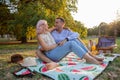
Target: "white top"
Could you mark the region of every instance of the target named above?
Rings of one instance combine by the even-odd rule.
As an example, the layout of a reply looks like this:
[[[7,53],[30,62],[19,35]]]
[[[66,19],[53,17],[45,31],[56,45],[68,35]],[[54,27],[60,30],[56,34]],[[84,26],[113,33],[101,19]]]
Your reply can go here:
[[[55,44],[56,44],[55,40],[54,39],[50,33],[51,32],[48,32],[44,34],[40,34],[37,36],[41,36],[43,40],[44,40],[47,45],[48,43],[48,46]],[[39,50],[41,48],[40,44],[39,46]]]

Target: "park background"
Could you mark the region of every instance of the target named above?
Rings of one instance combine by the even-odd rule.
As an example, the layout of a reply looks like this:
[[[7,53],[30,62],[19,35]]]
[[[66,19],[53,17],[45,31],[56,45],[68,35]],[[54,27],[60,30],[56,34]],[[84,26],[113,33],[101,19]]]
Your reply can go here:
[[[66,23],[66,27],[68,27],[72,30],[79,33],[81,38],[87,46],[88,43],[88,40],[91,39],[96,41],[96,44],[99,36],[115,36],[116,38],[116,42],[118,46],[119,47],[120,47],[120,14],[118,13],[115,15],[117,16],[115,20],[114,20],[109,23],[104,22],[104,21],[99,23],[99,24],[90,28],[90,26],[85,26],[85,24],[83,22],[75,20],[74,19],[73,15],[70,13],[77,13],[78,8],[77,6],[78,0],[32,0],[1,0],[0,3],[0,79],[6,80],[9,79],[14,80],[18,79],[14,77],[11,73],[15,69],[19,68],[19,66],[14,64],[8,64],[7,61],[9,61],[10,55],[17,53],[24,55],[24,57],[31,56],[35,56],[35,51],[37,48],[37,44],[35,27],[37,22],[39,19],[43,19],[47,20],[50,28],[54,26],[54,21],[56,17],[62,17],[65,19]],[[97,80],[112,80],[114,79],[119,80],[120,77],[118,77],[120,74],[120,63],[120,58],[116,58],[114,62],[112,62],[104,72],[99,76]],[[39,74],[38,74],[34,76],[33,80],[38,79],[39,79],[43,78],[48,79]],[[114,53],[120,53],[119,48],[115,48]],[[19,80],[28,80],[25,78],[23,78]]]

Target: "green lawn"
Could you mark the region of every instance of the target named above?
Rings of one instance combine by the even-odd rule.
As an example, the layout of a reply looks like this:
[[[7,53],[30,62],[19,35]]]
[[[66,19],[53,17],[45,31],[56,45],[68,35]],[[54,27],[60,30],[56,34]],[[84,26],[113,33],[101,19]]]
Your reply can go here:
[[[17,53],[21,54],[25,57],[31,56],[35,56],[35,52],[37,47],[37,44],[14,44],[12,45],[0,45],[0,80],[50,80],[50,78],[48,78],[39,74],[37,74],[32,78],[18,78],[14,77],[11,73],[19,68],[20,68],[20,66],[16,64],[12,64],[6,63],[10,60],[10,56],[15,53]],[[101,75],[96,78],[96,80],[120,80],[120,57],[117,58],[111,63],[109,65]],[[120,47],[120,38],[116,38],[118,39],[116,40],[119,47]],[[114,52],[119,53],[120,53],[120,49],[116,48],[114,51]],[[85,40],[84,41],[87,45],[87,40]]]

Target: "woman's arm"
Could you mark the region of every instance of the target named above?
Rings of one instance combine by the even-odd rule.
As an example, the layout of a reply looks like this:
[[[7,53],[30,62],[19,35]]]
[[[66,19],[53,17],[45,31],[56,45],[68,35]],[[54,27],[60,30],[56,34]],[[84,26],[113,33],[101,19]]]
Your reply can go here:
[[[52,60],[47,57],[44,53],[45,52],[39,51],[41,50],[37,49],[36,54],[38,58],[39,58],[43,61],[49,63],[50,62],[54,62]]]
[[[43,50],[47,51],[53,49],[58,46],[58,44],[54,44],[49,46],[49,45],[45,43],[45,41],[40,37],[42,36],[38,36],[38,41],[40,44]]]

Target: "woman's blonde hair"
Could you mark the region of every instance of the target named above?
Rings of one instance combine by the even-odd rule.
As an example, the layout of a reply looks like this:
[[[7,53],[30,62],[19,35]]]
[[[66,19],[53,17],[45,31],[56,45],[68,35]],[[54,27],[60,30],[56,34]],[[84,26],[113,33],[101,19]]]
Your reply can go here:
[[[45,20],[39,20],[37,23],[36,28],[36,32],[38,35],[39,31],[37,28],[39,28],[39,26],[43,25],[41,24],[46,24],[47,26],[47,21]],[[45,28],[45,30],[49,30],[47,29]]]
[[[41,25],[45,23],[46,25],[47,23],[47,21],[45,20],[39,20],[37,23],[36,28],[37,28]]]

